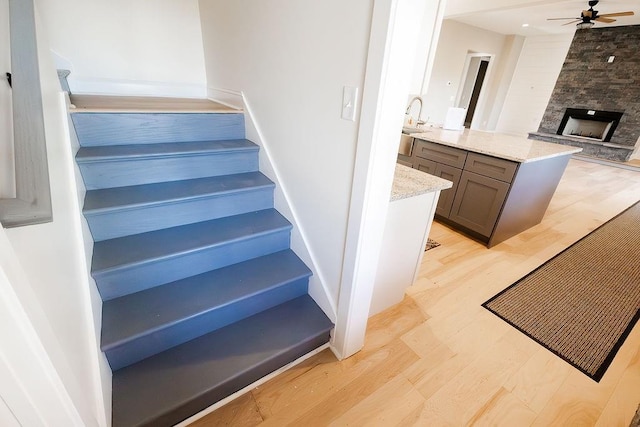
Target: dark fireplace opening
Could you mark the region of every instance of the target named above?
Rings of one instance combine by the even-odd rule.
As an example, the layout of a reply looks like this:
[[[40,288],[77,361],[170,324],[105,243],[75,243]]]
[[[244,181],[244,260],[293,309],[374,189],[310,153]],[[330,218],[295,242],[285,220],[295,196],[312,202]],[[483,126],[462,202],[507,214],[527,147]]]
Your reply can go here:
[[[567,108],[556,134],[561,135],[586,138],[605,142],[609,142],[623,114],[619,112],[602,111],[594,110]]]

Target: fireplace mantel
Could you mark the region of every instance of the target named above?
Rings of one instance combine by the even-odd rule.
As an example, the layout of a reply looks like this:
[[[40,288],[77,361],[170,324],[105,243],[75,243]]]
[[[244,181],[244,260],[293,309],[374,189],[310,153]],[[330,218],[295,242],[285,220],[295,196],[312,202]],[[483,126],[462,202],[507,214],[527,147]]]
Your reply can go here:
[[[538,140],[584,148],[581,154],[594,157],[617,161],[625,161],[634,149],[634,147],[630,146],[595,140],[591,138],[563,135],[540,132],[532,132],[528,134],[530,139]]]

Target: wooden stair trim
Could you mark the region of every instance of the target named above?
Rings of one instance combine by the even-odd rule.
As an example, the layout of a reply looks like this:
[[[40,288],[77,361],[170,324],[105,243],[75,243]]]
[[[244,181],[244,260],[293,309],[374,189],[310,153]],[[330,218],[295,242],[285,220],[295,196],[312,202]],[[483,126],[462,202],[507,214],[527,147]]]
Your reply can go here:
[[[77,113],[114,112],[134,112],[138,113],[155,112],[200,113],[238,113],[243,111],[219,103],[209,99],[154,97],[100,95],[77,94],[70,95],[70,112],[73,114]]]

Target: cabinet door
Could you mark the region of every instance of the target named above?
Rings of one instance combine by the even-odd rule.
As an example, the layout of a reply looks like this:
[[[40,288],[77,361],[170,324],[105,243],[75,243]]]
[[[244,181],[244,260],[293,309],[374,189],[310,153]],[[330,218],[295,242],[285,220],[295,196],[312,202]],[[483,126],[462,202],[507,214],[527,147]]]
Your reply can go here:
[[[509,189],[509,184],[501,181],[467,171],[463,171],[453,203],[449,218],[459,224],[484,236],[490,237],[491,235]]]
[[[441,178],[451,181],[453,185],[450,189],[442,190],[436,207],[436,214],[446,218],[449,217],[451,209],[463,170],[442,164],[437,164],[433,174]]]
[[[436,165],[437,164],[433,161],[421,158],[415,157],[417,158],[414,158],[413,168],[432,175],[435,175]]]

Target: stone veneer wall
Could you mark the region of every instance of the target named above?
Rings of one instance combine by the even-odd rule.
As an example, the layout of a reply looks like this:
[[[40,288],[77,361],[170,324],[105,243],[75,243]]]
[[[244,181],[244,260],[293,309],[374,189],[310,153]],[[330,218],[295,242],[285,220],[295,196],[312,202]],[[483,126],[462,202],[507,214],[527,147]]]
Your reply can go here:
[[[624,112],[623,116],[609,144],[583,144],[584,153],[606,158],[627,157],[631,154],[631,150],[617,150],[623,152],[616,154],[607,152],[615,149],[615,145],[634,147],[640,136],[640,25],[629,26],[592,28],[588,30],[577,30],[537,133],[555,134],[560,124],[566,108],[576,108]],[[614,63],[608,63],[607,59],[612,55],[616,57]],[[567,141],[572,145],[581,145],[573,141]]]

